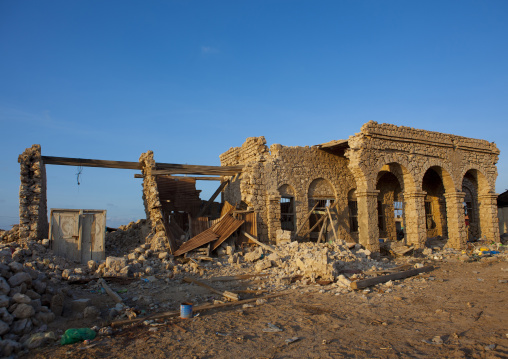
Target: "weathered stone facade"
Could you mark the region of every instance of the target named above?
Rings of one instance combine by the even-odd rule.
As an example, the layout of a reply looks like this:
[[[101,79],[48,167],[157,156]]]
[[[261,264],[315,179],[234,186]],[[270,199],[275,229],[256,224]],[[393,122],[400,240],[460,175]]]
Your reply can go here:
[[[379,238],[384,237],[394,241],[398,237],[397,224],[401,227],[405,242],[418,248],[423,247],[428,237],[442,236],[448,238],[448,246],[461,248],[470,237],[485,237],[490,240],[499,241],[499,231],[494,191],[499,151],[495,144],[487,141],[387,124],[379,124],[372,121],[363,125],[360,132],[335,146],[325,144],[311,147],[285,147],[275,143],[268,149],[264,137],[248,138],[242,147],[232,148],[220,156],[222,165],[244,165],[243,175],[227,187],[224,198],[231,203],[244,202],[258,213],[258,232],[261,239],[275,241],[277,231],[281,231],[281,197],[293,197],[296,225],[300,226],[315,201],[336,201],[338,237],[347,241],[357,241],[370,250],[379,251]],[[403,205],[401,222],[396,223],[394,207],[398,202]],[[351,226],[355,227],[357,222],[358,231],[352,231]],[[465,210],[468,216],[466,223]]]
[[[46,175],[45,166],[41,159],[41,149],[40,145],[34,145],[30,148],[28,148],[17,158],[20,165],[20,179],[21,183],[19,196],[20,200],[19,213],[20,220],[19,233],[19,238],[40,239],[47,237],[49,228],[47,214],[47,206]]]

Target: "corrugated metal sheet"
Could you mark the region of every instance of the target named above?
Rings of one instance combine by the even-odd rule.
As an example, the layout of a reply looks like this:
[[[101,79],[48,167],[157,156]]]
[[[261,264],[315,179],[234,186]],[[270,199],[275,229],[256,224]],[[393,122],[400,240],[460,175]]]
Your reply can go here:
[[[201,205],[201,200],[199,196],[200,191],[196,190],[195,186],[196,182],[195,179],[182,177],[177,179],[166,176],[157,176],[156,178],[158,191],[159,191],[159,197],[163,210],[168,212],[175,211],[182,211],[196,215]]]
[[[199,247],[215,240],[219,237],[218,235],[213,232],[211,228],[207,230],[188,240],[187,242],[183,243],[177,251],[175,251],[174,255],[177,256],[181,255]]]
[[[224,216],[220,222],[215,226],[212,229],[216,234],[220,236],[218,240],[212,245],[212,250],[214,250],[224,242],[233,233],[246,221],[242,220],[238,220],[234,218],[229,214]]]

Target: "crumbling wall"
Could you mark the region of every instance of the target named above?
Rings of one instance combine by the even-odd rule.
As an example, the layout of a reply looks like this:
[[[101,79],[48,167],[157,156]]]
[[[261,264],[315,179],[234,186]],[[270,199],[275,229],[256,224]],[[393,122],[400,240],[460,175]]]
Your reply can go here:
[[[49,228],[47,214],[47,190],[45,166],[41,158],[41,146],[36,144],[31,147],[26,149],[17,159],[20,164],[20,179],[21,183],[19,196],[20,200],[19,213],[20,218],[19,235],[20,238],[41,239],[48,237]]]
[[[142,154],[139,159],[142,168],[143,178],[143,200],[147,219],[151,229],[151,234],[147,236],[146,240],[154,250],[159,250],[168,247],[169,241],[166,234],[162,210],[162,206],[159,199],[159,194],[157,186],[156,177],[152,173],[152,169],[154,169],[156,164],[152,150]]]
[[[272,145],[269,152],[264,137],[252,138],[247,139],[242,147],[232,148],[220,157],[222,165],[234,165],[243,164],[244,168],[239,183],[234,182],[225,189],[224,198],[231,203],[236,203],[240,200],[245,202],[258,213],[258,234],[261,240],[276,242],[276,232],[280,230],[280,198],[285,186],[291,187],[295,194],[294,203],[297,228],[302,224],[309,210],[309,192],[311,184],[314,180],[322,179],[330,184],[334,192],[333,197],[339,202],[337,206],[338,216],[338,236],[342,239],[349,241],[354,241],[349,231],[349,224],[347,192],[355,187],[354,179],[347,166],[347,158],[339,157],[311,147],[287,147],[276,144]],[[308,229],[308,221],[303,230]],[[315,190],[320,194],[320,187]]]

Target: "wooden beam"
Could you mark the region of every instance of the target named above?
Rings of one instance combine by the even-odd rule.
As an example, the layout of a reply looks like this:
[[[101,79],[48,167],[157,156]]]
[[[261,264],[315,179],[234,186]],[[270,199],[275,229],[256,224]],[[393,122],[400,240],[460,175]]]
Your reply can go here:
[[[318,238],[317,243],[321,243],[321,240],[325,229],[327,224],[327,219],[325,219],[322,226],[320,231],[319,234]]]
[[[278,251],[267,245],[261,242],[256,238],[248,233],[244,231],[241,232],[241,233],[253,241],[257,244],[266,249],[274,253],[278,253]]]
[[[336,232],[334,223],[329,209],[328,206],[326,209],[329,217],[330,223],[331,226],[333,231],[334,237],[336,242],[338,242],[337,232],[336,234]]]
[[[316,203],[314,206],[308,213],[304,220],[300,225],[295,233],[292,237],[292,241],[293,240],[297,237],[298,233],[302,230],[304,226],[309,219],[313,212],[317,206],[319,202],[316,202]]]
[[[322,223],[325,218],[327,218],[327,215],[325,214],[321,216],[321,217],[312,228],[311,228],[302,236],[303,238],[305,237],[315,228],[321,223]],[[337,205],[338,201],[335,201],[330,207],[330,209],[332,209]]]
[[[387,282],[391,280],[398,280],[417,275],[421,273],[428,272],[434,270],[434,266],[429,266],[425,267],[419,268],[396,273],[385,275],[367,279],[351,282],[351,289],[361,289],[378,284]]]
[[[236,305],[241,305],[257,301],[259,299],[267,299],[274,298],[287,295],[292,293],[288,291],[269,295],[231,302],[216,304],[207,304],[199,306],[193,307],[193,312],[197,312],[225,307]],[[111,323],[111,326],[114,327],[141,322],[145,320],[152,319],[161,319],[166,318],[175,317],[180,315],[180,311],[169,311],[155,314],[144,317],[139,317],[134,319],[117,321]]]
[[[184,277],[184,281],[188,283],[193,283],[207,289],[212,292],[223,296],[232,301],[238,301],[239,299],[238,294],[227,291],[221,291],[214,288],[202,282],[190,277]]]
[[[229,182],[229,180],[227,181],[222,182],[218,189],[217,189],[205,205],[200,211],[196,217],[197,218],[202,217],[203,215],[217,197],[223,190],[225,187]]]
[[[113,161],[92,159],[75,158],[57,157],[47,156],[40,156],[44,164],[61,165],[92,167],[113,168],[126,169],[130,169],[141,170],[140,162]]]
[[[222,179],[222,177],[218,176],[208,177],[204,176],[200,177],[188,176],[177,176],[165,175],[168,177],[172,179],[178,180],[181,179],[192,179],[198,181],[196,180],[215,181],[221,181]],[[145,177],[141,174],[136,174],[135,173],[134,178],[139,178],[141,179]]]

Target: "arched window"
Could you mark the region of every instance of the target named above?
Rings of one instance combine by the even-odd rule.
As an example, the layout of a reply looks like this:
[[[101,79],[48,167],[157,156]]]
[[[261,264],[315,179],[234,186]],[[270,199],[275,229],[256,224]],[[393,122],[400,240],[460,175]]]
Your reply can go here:
[[[279,188],[279,192],[281,196],[280,205],[280,210],[281,218],[280,216],[281,228],[282,230],[295,231],[295,213],[294,194],[294,190],[288,185],[284,185]]]
[[[357,190],[353,189],[348,193],[348,200],[349,218],[350,232],[355,233],[353,232],[358,232],[358,208],[356,195],[356,191]]]

